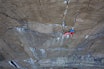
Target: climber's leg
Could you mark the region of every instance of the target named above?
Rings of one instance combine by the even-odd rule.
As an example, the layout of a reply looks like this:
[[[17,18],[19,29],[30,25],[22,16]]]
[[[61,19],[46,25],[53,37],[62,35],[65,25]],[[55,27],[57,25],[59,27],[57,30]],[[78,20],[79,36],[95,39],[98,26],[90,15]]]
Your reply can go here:
[[[70,36],[73,37],[74,33],[75,32],[70,32]]]
[[[63,35],[65,36],[70,35],[70,34],[71,33],[67,32]]]

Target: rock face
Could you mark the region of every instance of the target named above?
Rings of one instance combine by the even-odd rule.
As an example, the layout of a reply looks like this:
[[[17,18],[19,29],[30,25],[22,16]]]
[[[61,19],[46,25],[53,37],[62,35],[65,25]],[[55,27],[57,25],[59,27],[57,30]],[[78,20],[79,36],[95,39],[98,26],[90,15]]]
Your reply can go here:
[[[94,57],[98,58],[99,57],[104,57],[104,50],[103,52],[104,46],[104,42],[103,44],[104,38],[104,0],[70,0],[69,6],[68,8],[68,12],[66,16],[65,21],[67,26],[65,27],[64,31],[66,31],[73,26],[75,27],[75,35],[70,39],[66,39],[65,37],[64,41],[61,32],[62,34],[62,26],[61,26],[63,15],[65,10],[66,4],[64,4],[64,0],[0,0],[0,68],[5,69],[13,68],[7,63],[6,64],[7,61],[14,60],[22,67],[29,67],[30,69],[34,69],[34,67],[30,65],[37,65],[38,67],[38,61],[43,59],[47,60],[48,59],[66,56],[76,54],[81,55],[85,55],[89,53]],[[28,64],[24,62],[24,61],[28,62]],[[85,35],[86,37],[88,39],[85,39]],[[6,65],[7,65],[7,67],[3,66]]]
[[[35,1],[31,0],[26,0],[28,1],[22,0],[23,1],[19,0],[0,0],[0,20],[1,18],[0,23],[2,24],[0,28],[3,29],[3,25],[4,26],[8,25],[9,26],[5,28],[16,26],[19,24],[22,24],[26,22],[32,22],[30,21],[34,22],[47,23],[52,23],[56,24],[57,23],[61,24],[62,20],[62,17],[66,6],[65,5],[63,0],[34,0]],[[95,25],[100,23],[103,22],[104,16],[103,18],[104,13],[102,12],[104,12],[103,7],[104,1],[102,0],[82,0],[84,1],[76,0],[71,0],[70,4],[69,5],[68,12],[66,16],[66,22],[68,26],[73,26],[74,24],[74,19],[76,18],[76,25],[75,25],[77,29],[78,30],[89,29],[95,26]],[[76,17],[77,13],[79,15]]]

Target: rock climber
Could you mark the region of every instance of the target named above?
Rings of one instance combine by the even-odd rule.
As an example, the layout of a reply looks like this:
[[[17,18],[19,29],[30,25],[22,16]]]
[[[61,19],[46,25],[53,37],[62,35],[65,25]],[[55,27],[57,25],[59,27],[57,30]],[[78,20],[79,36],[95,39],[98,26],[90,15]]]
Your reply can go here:
[[[71,35],[69,36],[73,37],[75,31],[73,26],[69,31],[64,33],[64,36]]]
[[[75,31],[73,26],[69,31],[70,33],[71,38],[73,36]]]

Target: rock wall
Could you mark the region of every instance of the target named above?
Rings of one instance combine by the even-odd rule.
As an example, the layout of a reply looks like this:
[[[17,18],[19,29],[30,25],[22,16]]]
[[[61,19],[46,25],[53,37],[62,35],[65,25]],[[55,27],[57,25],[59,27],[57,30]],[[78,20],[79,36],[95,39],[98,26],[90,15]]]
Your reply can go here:
[[[104,0],[71,0],[71,1],[69,5],[68,12],[65,19],[67,27],[66,27],[65,31],[68,31],[70,27],[74,26],[75,28],[75,34],[69,41],[65,41],[65,43],[63,43],[63,41],[59,36],[56,38],[54,38],[49,34],[54,33],[62,32],[62,28],[61,26],[63,14],[66,6],[64,3],[64,0],[0,0],[0,68],[4,69],[11,68],[7,61],[14,60],[16,60],[19,64],[25,68],[27,67],[29,68],[33,66],[34,66],[35,59],[34,62],[30,59],[38,56],[40,61],[40,59],[42,59],[46,58],[51,59],[49,58],[54,58],[71,55],[72,54],[76,54],[85,55],[89,53],[96,57],[104,57],[104,32],[103,33],[104,25]],[[77,47],[85,48],[84,50],[80,51],[76,50]],[[25,29],[25,32],[23,28],[24,25],[28,25],[28,29]],[[29,63],[26,65],[26,63],[23,61],[26,60],[26,58]],[[86,34],[87,35],[89,35],[88,39],[85,39]],[[43,53],[44,54],[45,52],[46,56],[44,57]],[[30,48],[32,48],[33,52],[32,52]],[[7,65],[7,67],[3,66],[6,65]],[[15,29],[17,30],[12,30]],[[18,32],[20,33],[15,33]],[[33,65],[30,64],[32,63]],[[60,42],[60,46],[59,44]],[[34,53],[35,51],[35,55]]]
[[[2,33],[0,33],[1,34],[5,32],[8,28],[20,25],[21,24],[23,24],[27,22],[32,22],[47,23],[51,23],[55,24],[57,23],[61,24],[63,15],[65,8],[66,5],[65,5],[63,0],[21,0],[23,1],[19,0],[0,0],[0,30]],[[84,1],[76,0],[71,0],[70,5],[69,3],[68,13],[66,17],[66,24],[69,26],[71,26],[75,25],[77,31],[78,30],[85,30],[90,29],[96,25],[102,22],[103,22],[104,18],[103,14],[104,10],[103,6],[104,2],[103,0],[82,0]],[[76,19],[76,24],[74,24],[74,20]],[[77,15],[78,13],[78,17]],[[3,29],[4,31],[2,31]]]

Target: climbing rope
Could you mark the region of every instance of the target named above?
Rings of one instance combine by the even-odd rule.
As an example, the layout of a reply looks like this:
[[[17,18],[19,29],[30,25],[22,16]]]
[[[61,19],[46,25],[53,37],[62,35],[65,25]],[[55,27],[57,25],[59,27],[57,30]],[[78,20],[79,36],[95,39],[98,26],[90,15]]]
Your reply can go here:
[[[68,6],[71,0],[64,0],[66,1],[66,5],[65,10],[63,16],[63,22],[65,19],[66,15],[68,11],[69,6]]]
[[[68,11],[69,6],[69,2],[70,4],[71,0],[65,0],[64,2],[66,5],[65,10],[63,14],[62,21],[62,31],[64,34],[64,30],[66,25],[65,19]],[[72,27],[74,28],[76,21],[77,16],[81,13],[78,13],[80,12],[76,13],[74,20],[74,25]]]
[[[64,2],[66,5],[65,10],[63,14],[62,21],[62,32],[64,32],[64,29],[66,25],[65,19],[68,11],[68,7],[70,6],[68,6],[71,0],[64,0]]]

